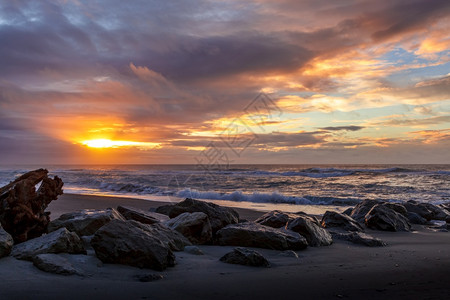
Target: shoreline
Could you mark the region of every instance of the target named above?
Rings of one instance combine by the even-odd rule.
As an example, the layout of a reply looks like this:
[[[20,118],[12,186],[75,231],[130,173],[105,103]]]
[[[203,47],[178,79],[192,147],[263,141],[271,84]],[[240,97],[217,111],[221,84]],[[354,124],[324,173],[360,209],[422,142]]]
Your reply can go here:
[[[263,254],[272,264],[272,268],[259,268],[226,264],[219,261],[220,257],[235,248],[231,246],[198,245],[205,255],[193,255],[186,252],[175,252],[177,265],[162,272],[121,265],[103,264],[91,252],[86,255],[63,255],[84,272],[84,276],[65,276],[42,272],[33,266],[32,262],[17,260],[11,256],[0,259],[0,299],[7,299],[176,299],[285,299],[295,297],[310,299],[444,299],[450,294],[450,232],[437,232],[416,224],[413,232],[388,232],[367,230],[367,233],[388,243],[386,247],[366,247],[338,240],[326,247],[309,247],[305,250],[297,251],[299,259],[280,255],[280,251],[256,248],[251,248]],[[52,220],[59,214],[85,208],[103,208],[127,205],[147,210],[165,204],[161,202],[127,198],[65,194],[50,204],[47,210],[52,212]],[[264,212],[242,209],[237,209],[243,219],[253,220]],[[136,275],[161,274],[165,278],[154,282],[139,282]]]

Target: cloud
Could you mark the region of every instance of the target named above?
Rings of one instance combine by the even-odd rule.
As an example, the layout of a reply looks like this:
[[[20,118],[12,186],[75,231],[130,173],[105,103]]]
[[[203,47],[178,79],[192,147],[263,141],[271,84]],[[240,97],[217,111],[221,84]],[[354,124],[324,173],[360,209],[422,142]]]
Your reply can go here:
[[[363,129],[366,127],[362,126],[351,125],[349,126],[337,126],[321,127],[320,129],[328,131],[358,131]]]

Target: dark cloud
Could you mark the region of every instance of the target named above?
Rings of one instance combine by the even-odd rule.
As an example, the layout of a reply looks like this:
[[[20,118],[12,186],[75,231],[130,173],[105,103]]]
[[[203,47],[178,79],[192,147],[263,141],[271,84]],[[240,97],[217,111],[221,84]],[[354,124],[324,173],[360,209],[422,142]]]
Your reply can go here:
[[[363,126],[349,125],[351,126],[339,126],[321,127],[320,129],[327,131],[356,131],[366,128]]]

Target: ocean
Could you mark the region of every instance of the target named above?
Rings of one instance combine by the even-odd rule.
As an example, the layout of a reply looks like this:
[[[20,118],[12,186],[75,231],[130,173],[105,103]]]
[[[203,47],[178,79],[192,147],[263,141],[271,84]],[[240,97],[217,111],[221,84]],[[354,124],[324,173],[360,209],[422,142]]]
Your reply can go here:
[[[206,170],[195,165],[102,165],[72,166],[51,165],[45,166],[50,172],[50,176],[57,175],[64,181],[64,193],[131,197],[150,200],[175,202],[187,197],[211,201],[230,206],[269,210],[278,208],[289,211],[297,211],[303,206],[346,208],[352,206],[365,199],[375,199],[396,202],[412,200],[437,204],[450,201],[450,165],[232,165],[225,169],[210,169]],[[27,171],[38,168],[34,166],[21,166],[19,167],[0,167],[0,187]]]

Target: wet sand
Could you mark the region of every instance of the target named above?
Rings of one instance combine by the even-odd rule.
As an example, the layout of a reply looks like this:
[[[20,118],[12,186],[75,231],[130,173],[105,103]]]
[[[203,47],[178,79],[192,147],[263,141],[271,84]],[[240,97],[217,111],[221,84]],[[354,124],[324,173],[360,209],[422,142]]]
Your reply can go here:
[[[37,269],[29,262],[17,260],[11,257],[0,259],[0,299],[216,299],[382,299],[447,299],[450,294],[450,232],[435,232],[421,226],[414,226],[415,231],[410,233],[399,233],[372,231],[367,232],[389,243],[387,247],[371,248],[338,241],[329,247],[310,248],[298,252],[299,259],[280,256],[279,251],[258,249],[272,264],[271,268],[255,268],[221,263],[219,258],[234,247],[199,246],[206,255],[198,256],[176,251],[177,265],[162,272],[118,265],[101,264],[93,255],[66,255],[73,264],[84,272],[84,276],[65,276],[46,273]],[[124,198],[70,195],[65,195],[49,206],[53,219],[62,213],[84,208],[102,208],[127,205],[145,209],[159,206],[165,203]],[[134,275],[150,273],[163,274],[165,279],[152,282],[139,282]],[[239,208],[242,218],[253,220],[262,213]]]

